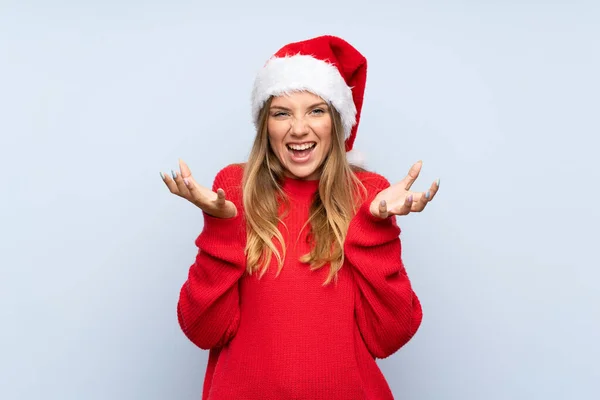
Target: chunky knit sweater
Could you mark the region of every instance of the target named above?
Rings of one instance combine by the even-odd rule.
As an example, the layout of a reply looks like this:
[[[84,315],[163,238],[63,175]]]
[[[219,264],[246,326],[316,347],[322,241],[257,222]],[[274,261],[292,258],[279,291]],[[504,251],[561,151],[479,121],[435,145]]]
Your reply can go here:
[[[318,189],[318,181],[284,179],[283,188],[290,200],[291,210],[284,218],[279,228],[285,240],[287,251],[283,268],[278,276],[275,256],[267,272],[261,278],[245,273],[246,265],[245,257],[246,229],[241,195],[242,165],[231,165],[218,172],[212,190],[222,187],[238,209],[238,216],[228,219],[220,219],[204,214],[204,227],[195,243],[199,249],[195,262],[190,268],[188,278],[181,290],[177,309],[179,323],[186,336],[201,349],[210,349],[202,400],[288,400],[297,399],[356,400],[361,399],[384,400],[393,398],[388,385],[375,360],[393,354],[413,337],[421,323],[422,311],[418,298],[413,291],[401,260],[400,230],[394,217],[380,220],[370,214],[369,205],[377,193],[389,185],[385,178],[370,172],[359,172],[358,176],[368,190],[368,197],[350,223],[344,246],[345,262],[338,274],[337,282],[324,286],[329,266],[314,271],[297,259],[310,251],[305,229],[297,240],[308,217],[312,197]]]

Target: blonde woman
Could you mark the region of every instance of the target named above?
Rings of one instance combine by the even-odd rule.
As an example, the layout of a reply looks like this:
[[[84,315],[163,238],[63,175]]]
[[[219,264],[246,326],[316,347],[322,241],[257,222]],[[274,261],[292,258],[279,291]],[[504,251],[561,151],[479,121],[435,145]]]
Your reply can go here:
[[[438,190],[439,180],[426,193],[410,191],[422,165],[414,164],[406,178],[393,186],[382,176],[351,165],[348,160],[356,136],[366,80],[366,60],[354,47],[338,37],[324,36],[286,45],[277,52],[258,73],[252,95],[252,108],[257,134],[247,163],[225,166],[217,175],[211,189],[196,183],[187,165],[180,160],[180,170],[171,177],[161,174],[170,191],[202,209],[205,224],[196,242],[199,251],[182,288],[177,310],[179,323],[186,336],[201,349],[210,349],[203,394],[203,400],[260,399],[310,399],[315,400],[392,399],[391,391],[375,360],[393,354],[411,339],[421,324],[422,310],[403,265],[396,216],[422,211]]]

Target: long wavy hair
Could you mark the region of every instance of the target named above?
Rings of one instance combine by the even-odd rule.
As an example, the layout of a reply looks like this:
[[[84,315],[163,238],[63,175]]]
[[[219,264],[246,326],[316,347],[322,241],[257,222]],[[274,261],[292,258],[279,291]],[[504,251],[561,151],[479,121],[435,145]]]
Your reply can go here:
[[[346,157],[342,124],[339,112],[330,105],[332,121],[332,145],[321,167],[321,174],[318,191],[314,196],[310,209],[309,218],[302,230],[310,226],[309,236],[311,243],[311,252],[300,257],[300,261],[309,264],[312,271],[329,264],[330,270],[324,285],[335,281],[344,261],[343,245],[350,221],[357,211],[358,201],[366,192],[364,187],[355,174],[360,168],[349,164]],[[287,247],[277,225],[283,217],[278,214],[280,201],[284,203],[289,212],[289,202],[281,186],[285,171],[270,145],[267,125],[272,96],[260,111],[256,136],[248,160],[244,169],[243,186],[243,200],[247,229],[247,242],[246,246],[247,272],[262,277],[267,270],[274,255],[277,259],[278,267],[277,276],[282,270]]]

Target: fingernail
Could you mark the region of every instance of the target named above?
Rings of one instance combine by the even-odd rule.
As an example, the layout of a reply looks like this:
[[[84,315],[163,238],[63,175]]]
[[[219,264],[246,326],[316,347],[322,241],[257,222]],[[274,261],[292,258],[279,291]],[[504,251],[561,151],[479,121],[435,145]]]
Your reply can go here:
[[[413,195],[409,195],[408,197],[408,201],[411,202],[413,201]]]
[[[176,177],[176,173],[172,170],[171,169],[173,179],[177,178]]]
[[[183,180],[186,186],[189,186],[189,182],[188,178],[184,178]]]
[[[385,206],[386,204],[385,200],[381,200],[380,202],[380,206]]]
[[[430,197],[430,191],[427,191],[425,195],[426,199],[429,199]]]
[[[165,180],[164,179],[164,175],[161,171],[160,173],[161,179]]]
[[[438,177],[436,184],[437,182],[437,186],[441,185],[440,184],[440,180]]]

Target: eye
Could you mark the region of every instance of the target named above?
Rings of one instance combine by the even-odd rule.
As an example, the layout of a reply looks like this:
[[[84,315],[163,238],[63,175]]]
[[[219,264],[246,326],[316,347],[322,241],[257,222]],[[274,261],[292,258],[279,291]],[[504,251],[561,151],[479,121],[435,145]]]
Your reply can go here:
[[[311,113],[316,114],[324,114],[325,112],[324,110],[320,108],[313,109]]]
[[[288,113],[283,111],[277,111],[272,114],[273,117],[279,117],[288,115]]]

